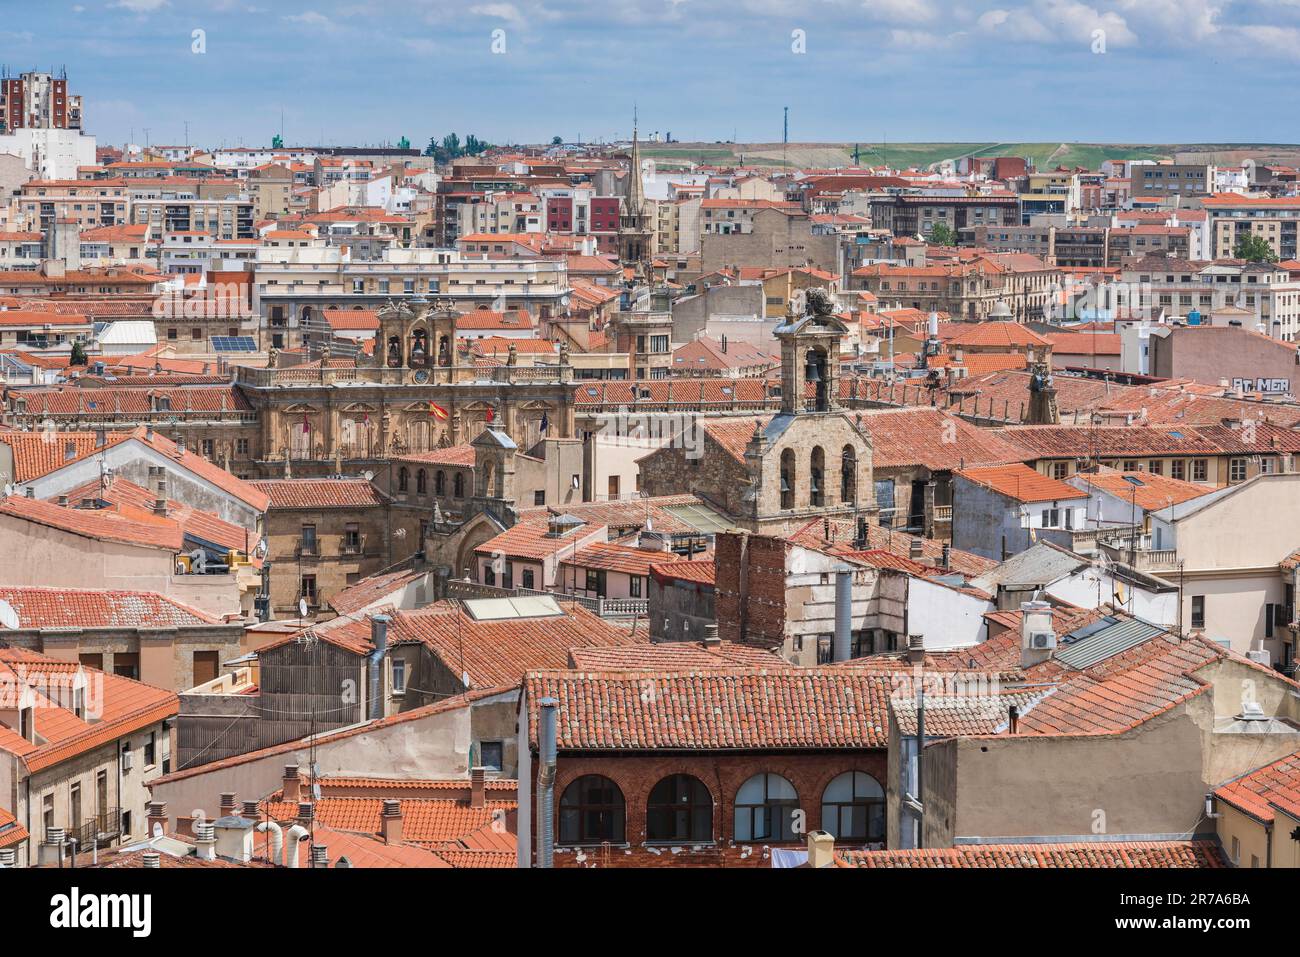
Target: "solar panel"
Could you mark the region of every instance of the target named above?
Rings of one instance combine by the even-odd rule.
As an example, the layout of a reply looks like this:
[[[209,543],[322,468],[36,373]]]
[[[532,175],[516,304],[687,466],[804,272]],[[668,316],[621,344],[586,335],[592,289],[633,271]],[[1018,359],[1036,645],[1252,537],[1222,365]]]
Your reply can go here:
[[[257,352],[254,337],[235,336],[217,336],[212,338],[214,350],[218,352]]]

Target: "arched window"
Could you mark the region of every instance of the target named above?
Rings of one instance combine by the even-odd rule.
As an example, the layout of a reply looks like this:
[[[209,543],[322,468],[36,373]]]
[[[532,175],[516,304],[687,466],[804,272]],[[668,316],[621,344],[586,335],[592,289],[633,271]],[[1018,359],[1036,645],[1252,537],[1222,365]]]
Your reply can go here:
[[[671,842],[711,842],[713,838],[713,800],[708,788],[695,776],[684,774],[675,774],[660,780],[651,791],[647,804],[647,840]]]
[[[883,789],[872,775],[859,771],[851,771],[838,775],[826,787],[822,800],[821,828],[835,836],[838,840],[864,842],[884,841],[885,835],[885,799]]]
[[[559,813],[559,844],[571,844],[624,843],[625,808],[623,794],[614,782],[602,775],[585,775],[575,780],[567,786],[561,797]]]
[[[842,451],[841,462],[841,485],[840,498],[842,503],[856,503],[856,453],[851,445],[845,445]]]
[[[810,473],[809,490],[810,506],[815,507],[822,507],[825,503],[825,484],[824,453],[822,447],[818,446],[812,450],[810,461]]]
[[[792,449],[786,449],[781,453],[780,468],[780,508],[785,509],[790,509],[794,507],[795,471],[795,457]]]
[[[453,494],[455,498],[459,499],[464,497],[464,474],[459,472],[455,474],[453,482]]]
[[[398,485],[399,491],[404,492],[408,491],[409,483],[409,473],[407,468],[404,466],[399,468],[398,477]]]
[[[756,841],[789,842],[799,838],[794,829],[794,817],[798,804],[797,792],[791,782],[779,774],[765,773],[753,776],[742,785],[736,794],[734,839],[738,841]]]
[[[416,480],[416,486],[417,494],[422,495],[427,494],[427,477],[426,470],[421,468],[417,471]]]
[[[444,471],[438,470],[435,474],[435,496],[442,497],[446,495],[446,475]]]

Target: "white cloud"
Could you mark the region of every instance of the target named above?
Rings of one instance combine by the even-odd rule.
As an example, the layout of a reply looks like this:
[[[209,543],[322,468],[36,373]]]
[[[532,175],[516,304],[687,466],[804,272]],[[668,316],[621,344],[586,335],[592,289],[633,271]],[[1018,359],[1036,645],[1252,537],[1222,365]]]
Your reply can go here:
[[[116,0],[110,7],[122,8],[138,14],[145,14],[154,12],[169,4],[169,0]]]
[[[863,7],[873,19],[888,23],[899,24],[921,24],[933,22],[937,18],[938,14],[930,0],[864,0]]]
[[[1086,44],[1091,42],[1096,31],[1103,30],[1108,47],[1127,47],[1137,42],[1137,37],[1123,16],[1113,11],[1101,12],[1096,8],[1076,0],[1034,0],[1030,4],[1010,9],[996,9],[988,11],[977,20],[980,30],[1019,42],[1041,44]]]
[[[510,25],[521,29],[527,25],[525,17],[513,3],[488,3],[471,7],[469,11],[472,14],[503,20]]]
[[[325,15],[315,10],[311,10],[300,14],[286,15],[280,18],[284,21],[314,28],[330,31],[337,30],[337,25]]]

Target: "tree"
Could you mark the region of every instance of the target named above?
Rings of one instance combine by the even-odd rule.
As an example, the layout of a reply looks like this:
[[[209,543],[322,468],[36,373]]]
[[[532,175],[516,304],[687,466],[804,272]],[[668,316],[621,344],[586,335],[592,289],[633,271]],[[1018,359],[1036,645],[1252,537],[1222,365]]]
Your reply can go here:
[[[83,366],[88,365],[88,359],[83,344],[79,341],[74,341],[71,351],[70,360],[70,364],[74,366]]]
[[[1238,238],[1234,247],[1234,258],[1254,262],[1277,262],[1279,257],[1265,238],[1259,234],[1249,233]]]
[[[945,223],[936,223],[931,229],[929,238],[931,243],[940,246],[955,246],[957,242],[956,236],[953,230]]]
[[[555,135],[551,141],[551,145],[558,146],[563,144],[563,139],[560,135]]]

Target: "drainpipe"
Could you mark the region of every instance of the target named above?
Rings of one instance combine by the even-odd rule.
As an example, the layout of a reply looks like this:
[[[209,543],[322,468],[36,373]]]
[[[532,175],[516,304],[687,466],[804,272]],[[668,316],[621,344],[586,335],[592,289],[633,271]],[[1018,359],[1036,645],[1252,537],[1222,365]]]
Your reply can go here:
[[[367,665],[368,679],[368,719],[381,719],[384,715],[384,704],[382,696],[383,679],[383,664],[387,646],[387,630],[390,617],[386,615],[376,615],[371,618],[372,641],[374,649],[368,657]]]
[[[558,700],[549,697],[540,701],[541,709],[539,737],[538,802],[538,867],[548,869],[553,868],[554,838],[554,791],[556,775],[557,719]]]
[[[842,564],[835,567],[835,626],[833,642],[833,662],[841,662],[849,660],[852,656],[852,567]]]

